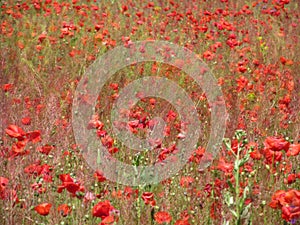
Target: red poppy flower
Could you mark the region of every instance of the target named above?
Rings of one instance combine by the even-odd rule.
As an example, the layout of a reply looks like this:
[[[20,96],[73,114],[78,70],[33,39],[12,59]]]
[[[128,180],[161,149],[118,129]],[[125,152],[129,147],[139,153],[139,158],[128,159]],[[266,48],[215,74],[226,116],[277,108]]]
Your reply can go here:
[[[233,169],[233,164],[231,163],[226,163],[224,158],[222,156],[222,159],[221,157],[217,166],[217,169],[226,173],[231,173]]]
[[[246,67],[241,65],[241,66],[238,67],[238,71],[242,73],[246,72],[247,70],[247,68]]]
[[[251,152],[250,153],[250,157],[255,160],[258,160],[262,158],[262,156],[260,152],[256,149],[257,150],[255,150]]]
[[[48,145],[43,145],[45,146],[41,146],[37,147],[37,151],[43,154],[44,154],[48,155],[54,148],[54,146]]]
[[[102,182],[106,181],[106,179],[102,172],[98,170],[94,173],[94,176],[97,180],[98,182]]]
[[[69,182],[66,182],[65,184],[64,182],[64,186],[67,190],[69,192],[73,194],[75,194],[78,190],[79,192],[80,186],[78,183]]]
[[[58,176],[60,177],[59,178],[63,183],[68,182],[74,182],[72,176],[71,178],[70,174],[62,174]]]
[[[52,204],[48,203],[43,203],[38,205],[34,208],[37,213],[43,216],[44,216],[48,215],[52,206]]]
[[[294,219],[299,219],[300,217],[300,191],[299,191],[292,189],[287,191],[281,190],[277,191],[273,194],[271,202],[269,204],[270,207],[276,209],[276,208],[281,209],[282,213],[282,218],[287,221],[290,221]]]
[[[40,165],[40,164],[39,160],[38,162],[32,164],[26,167],[24,170],[25,173],[31,176],[35,176],[34,177],[42,175],[44,181],[48,182],[52,182],[52,176],[50,175],[51,171],[51,166],[50,166],[47,164]]]
[[[93,128],[101,130],[103,128],[104,124],[100,121],[99,120],[99,116],[97,115],[93,115],[91,120],[89,121],[88,125],[88,129],[92,129]]]
[[[214,57],[215,56],[214,53],[210,52],[212,51],[207,50],[207,51],[203,53],[203,58],[208,59],[206,60],[211,61]]]
[[[300,207],[300,191],[299,191],[292,189],[290,190],[288,190],[285,194],[285,203],[282,204],[286,204],[294,206]]]
[[[102,145],[108,148],[111,148],[113,144],[114,141],[112,137],[111,139],[111,137],[107,135],[108,136],[106,136],[102,138],[101,139]]]
[[[5,189],[9,181],[8,179],[4,177],[0,177],[0,191]]]
[[[296,174],[289,174],[287,178],[287,179],[284,180],[284,183],[291,184],[295,182],[297,178]]]
[[[64,217],[71,213],[72,209],[72,208],[67,205],[67,204],[63,204],[59,206],[58,207],[57,209],[60,214]]]
[[[111,83],[110,86],[110,88],[114,90],[115,91],[117,91],[119,87],[118,83]]]
[[[35,162],[37,163],[34,163],[26,167],[25,166],[24,172],[30,175],[40,175],[41,171],[41,167],[40,162]]]
[[[186,188],[190,187],[190,185],[194,182],[194,178],[193,178],[189,176],[185,177],[182,177],[180,181],[180,186]]]
[[[231,148],[234,153],[237,154],[238,149],[239,145],[238,140],[237,139],[233,139],[231,142]],[[231,152],[228,152],[228,154],[231,154]]]
[[[5,129],[6,133],[11,137],[16,138],[20,141],[24,140],[24,137],[26,133],[22,130],[23,129],[15,125],[10,125],[6,128],[8,129]]]
[[[105,217],[101,222],[100,225],[103,225],[112,224],[116,221],[115,220],[113,216],[109,216]]]
[[[287,156],[297,156],[300,152],[300,144],[291,144],[289,150],[287,152]]]
[[[6,194],[5,190],[6,192],[6,187],[9,181],[8,179],[4,177],[0,177],[0,197],[1,199],[5,199],[6,198]]]
[[[31,118],[29,117],[24,117],[24,119],[23,117],[21,121],[23,125],[30,125],[31,123]]]
[[[198,147],[193,153],[189,159],[189,162],[194,162],[198,164],[200,163],[203,156],[205,152],[205,148],[201,147]]]
[[[134,194],[138,195],[138,190],[134,190],[130,187],[125,187],[123,193],[124,196],[128,199],[130,199],[133,195],[134,197]]]
[[[280,59],[281,63],[284,65],[293,65],[293,61],[289,59],[284,58],[286,57],[281,56]]]
[[[175,225],[189,225],[191,224],[187,221],[189,220],[177,220],[175,223]]]
[[[156,203],[154,199],[154,194],[151,192],[145,192],[142,194],[142,198],[144,202],[146,205],[150,204],[151,206],[155,206]]]
[[[38,37],[38,40],[41,44],[45,38],[46,40],[46,36],[47,37],[45,33],[43,33]]]
[[[57,191],[60,193],[64,190],[62,189],[67,189],[67,191],[74,195],[79,191],[84,191],[84,187],[80,185],[80,183],[74,181],[70,174],[61,174],[59,177],[62,182],[62,185],[59,186]]]
[[[117,147],[112,147],[108,149],[108,152],[111,154],[117,153],[119,150]]]
[[[246,88],[249,82],[247,78],[243,76],[241,76],[236,80],[237,84],[238,88],[237,86],[237,91],[240,92]]]
[[[95,217],[99,217],[103,219],[106,217],[108,217],[110,214],[110,210],[111,212],[114,208],[107,199],[106,201],[105,199],[105,201],[97,203],[93,208],[92,211],[92,215]]]
[[[12,151],[13,153],[18,155],[23,154],[27,153],[26,152],[25,149],[24,149],[27,143],[27,140],[22,140],[24,141],[19,141],[13,144],[12,147]]]
[[[290,144],[289,142],[282,138],[274,137],[267,137],[264,143],[265,148],[266,148],[272,151],[279,151],[284,150],[286,152],[288,151]]]
[[[113,190],[111,193],[111,196],[115,198],[119,198],[119,200],[122,196],[122,191],[121,190],[115,191],[117,190]]]
[[[11,88],[12,90],[13,85],[14,84],[4,84],[2,87],[3,91],[6,92],[8,92]]]
[[[159,224],[168,223],[170,223],[172,220],[172,218],[169,213],[164,211],[160,211],[160,212],[155,213],[154,217],[156,222]]]
[[[280,162],[282,160],[282,156],[283,156],[282,152],[278,151],[272,151],[266,148],[265,148],[263,152],[263,153],[265,157],[267,165],[268,164],[277,163],[275,162]]]
[[[41,141],[41,132],[38,130],[34,130],[36,131],[28,132],[27,131],[26,136],[29,140],[30,141],[33,143],[37,143],[37,142]]]

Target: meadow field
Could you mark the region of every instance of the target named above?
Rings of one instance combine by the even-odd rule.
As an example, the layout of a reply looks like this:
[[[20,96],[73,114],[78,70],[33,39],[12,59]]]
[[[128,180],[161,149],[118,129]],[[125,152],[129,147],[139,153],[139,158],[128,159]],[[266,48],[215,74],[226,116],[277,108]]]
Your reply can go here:
[[[0,225],[103,225],[107,224],[134,225],[277,225],[300,224],[300,113],[300,4],[297,0],[97,0],[1,0],[0,6]],[[121,100],[124,104],[115,110]],[[128,169],[123,172],[121,163]]]

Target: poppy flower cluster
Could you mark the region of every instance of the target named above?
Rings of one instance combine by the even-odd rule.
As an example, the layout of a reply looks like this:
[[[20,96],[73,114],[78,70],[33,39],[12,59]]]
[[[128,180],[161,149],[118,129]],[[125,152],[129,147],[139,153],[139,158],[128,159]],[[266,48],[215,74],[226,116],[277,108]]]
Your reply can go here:
[[[62,184],[58,187],[57,192],[60,193],[65,189],[70,193],[73,195],[71,196],[76,196],[76,193],[79,192],[84,192],[85,188],[80,184],[81,183],[76,181],[69,175],[71,174],[61,174],[59,177],[60,181],[61,179]]]
[[[24,168],[24,172],[30,176],[37,177],[41,176],[45,182],[50,182],[50,184],[53,180],[52,173],[52,169],[50,165],[46,164],[41,164],[41,160],[40,162],[39,160],[31,164]]]
[[[101,223],[100,224],[102,225],[107,224],[111,224],[118,221],[119,214],[118,210],[117,210],[112,206],[108,200],[106,200],[102,202],[99,202],[94,206],[92,210],[92,214],[94,217],[98,217],[102,219]]]
[[[50,203],[42,203],[34,207],[34,210],[39,214],[43,216],[45,216],[49,215],[50,212],[53,205]],[[71,207],[66,204],[62,204],[57,207],[57,209],[58,213],[64,217],[65,217],[70,214],[72,210]]]
[[[8,154],[8,158],[13,158],[21,155],[25,155],[29,154],[29,150],[25,148],[28,142],[36,143],[40,141],[41,141],[41,134],[39,130],[28,132],[26,132],[21,128],[15,125],[9,125],[5,130],[6,134],[10,137],[16,139],[16,140],[12,145],[11,150]]]
[[[281,162],[285,154],[287,157],[296,156],[300,153],[300,144],[292,144],[283,138],[277,137],[267,137],[265,140],[264,145],[263,154],[265,158],[265,163],[267,164],[271,164],[275,165],[276,162]]]
[[[43,224],[55,223],[100,224],[136,224],[137,220],[147,223],[183,225],[196,224],[229,224],[236,217],[250,217],[252,224],[281,224],[273,209],[281,211],[283,220],[295,224],[299,220],[300,206],[298,159],[300,154],[299,117],[299,100],[300,83],[298,67],[299,63],[299,30],[300,18],[298,1],[282,0],[255,0],[251,1],[205,0],[132,1],[90,0],[82,1],[24,0],[20,1],[1,1],[0,6],[1,21],[0,26],[0,75],[0,115],[3,129],[0,133],[0,206],[1,222],[8,224],[21,224],[25,221]],[[236,139],[231,140],[231,151],[222,150],[206,170],[198,169],[206,152],[205,144],[208,139],[213,121],[208,120],[213,112],[208,97],[192,78],[179,69],[186,67],[185,60],[175,59],[177,54],[168,49],[162,56],[174,62],[175,67],[158,62],[145,62],[133,64],[118,71],[101,89],[95,107],[95,113],[86,126],[94,132],[110,154],[124,162],[138,166],[160,162],[170,159],[176,163],[181,151],[176,141],[186,139],[188,134],[176,108],[154,96],[146,99],[144,91],[137,92],[138,103],[129,110],[121,108],[119,114],[130,121],[114,121],[116,129],[125,129],[140,139],[148,135],[157,127],[157,121],[151,115],[162,117],[166,123],[162,136],[149,141],[156,149],[135,155],[134,151],[124,153],[125,147],[111,131],[109,111],[121,94],[124,87],[142,76],[163,76],[179,84],[195,103],[203,129],[188,163],[175,176],[155,185],[132,187],[116,185],[108,180],[100,167],[95,171],[88,167],[79,150],[82,146],[75,145],[71,125],[71,115],[74,94],[84,72],[97,58],[118,45],[134,49],[134,42],[140,40],[165,40],[192,51],[208,65],[197,74],[204,75],[210,67],[223,93],[229,117],[225,136],[230,136],[238,129],[246,130],[248,143],[239,144]],[[92,98],[88,91],[81,95],[80,101],[92,107]],[[241,215],[230,214],[237,202],[244,210],[237,210]],[[273,195],[269,208],[261,203]],[[290,189],[269,192],[277,187]],[[235,163],[233,159],[236,154],[240,157]],[[146,47],[135,51],[146,52]],[[181,107],[183,102],[179,101],[175,104]],[[226,196],[229,190],[235,194]],[[210,155],[204,160],[215,158]]]
[[[114,139],[110,136],[108,134],[106,130],[104,130],[104,124],[99,120],[99,116],[94,114],[88,124],[88,129],[96,129],[97,136],[101,139],[102,145],[105,146],[110,154],[113,154],[119,151],[119,149],[118,148],[113,146]]]
[[[276,191],[273,195],[272,198],[271,202],[269,204],[270,207],[276,209],[280,209],[282,212],[282,218],[287,221],[290,222],[296,220],[300,220],[300,191],[292,189],[287,191],[281,190]]]
[[[268,137],[265,139],[264,146],[264,151],[263,151],[265,158],[267,164],[274,164],[281,161],[283,156],[283,151],[287,152],[289,148],[290,144],[290,143],[283,138],[275,137]]]
[[[155,213],[154,217],[156,222],[157,222],[158,224],[169,223],[172,221],[172,217],[171,216],[168,212],[164,211],[160,211],[156,213]]]

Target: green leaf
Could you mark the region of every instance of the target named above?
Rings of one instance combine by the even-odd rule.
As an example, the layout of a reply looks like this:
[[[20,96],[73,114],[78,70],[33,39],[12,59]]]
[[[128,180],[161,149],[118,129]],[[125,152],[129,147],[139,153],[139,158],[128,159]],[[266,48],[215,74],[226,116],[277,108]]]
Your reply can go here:
[[[242,137],[245,137],[246,136],[246,132],[243,130],[238,130],[235,132],[235,136],[239,142],[241,141]]]
[[[230,211],[237,219],[238,216],[236,212],[234,210],[230,209]]]
[[[242,200],[241,198],[239,204],[238,202],[239,206],[239,209],[243,209],[244,204],[245,200],[243,197]]]
[[[239,163],[239,167],[242,167],[249,159],[250,158],[246,156],[240,160]]]
[[[224,138],[223,141],[225,145],[227,150],[231,150],[231,142],[229,138]]]
[[[229,220],[228,222],[227,220],[223,222],[223,225],[229,225]]]
[[[249,194],[249,188],[250,187],[246,186],[243,192],[243,198],[246,199],[247,197],[248,192]]]
[[[250,215],[249,210],[251,206],[251,203],[245,207],[242,212],[241,218],[244,219],[248,219]]]
[[[228,206],[232,206],[234,204],[234,200],[232,195],[228,192],[225,192],[224,197],[225,202]]]

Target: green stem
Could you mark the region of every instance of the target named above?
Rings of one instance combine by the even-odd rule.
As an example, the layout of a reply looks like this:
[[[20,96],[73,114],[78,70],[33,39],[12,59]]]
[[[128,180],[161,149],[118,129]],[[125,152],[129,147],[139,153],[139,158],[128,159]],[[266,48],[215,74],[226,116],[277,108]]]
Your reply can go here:
[[[235,169],[235,179],[236,179],[235,183],[236,183],[235,187],[236,201],[236,208],[237,218],[236,225],[240,225],[240,203],[239,194],[240,196],[239,189],[239,165],[237,165]],[[240,149],[238,146],[238,149],[236,157],[236,162],[240,163],[239,162],[240,158],[239,157],[240,153]]]

